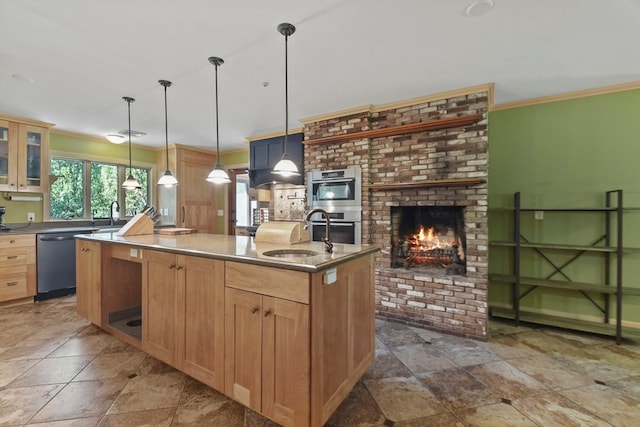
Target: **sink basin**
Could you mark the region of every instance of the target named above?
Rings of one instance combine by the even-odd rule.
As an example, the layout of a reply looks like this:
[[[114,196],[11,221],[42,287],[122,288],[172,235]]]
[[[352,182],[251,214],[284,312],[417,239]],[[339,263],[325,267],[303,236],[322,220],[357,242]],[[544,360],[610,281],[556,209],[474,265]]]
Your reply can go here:
[[[309,257],[314,256],[320,253],[315,251],[310,250],[300,249],[279,249],[277,250],[272,250],[263,252],[263,255],[272,257],[285,258],[292,258]]]

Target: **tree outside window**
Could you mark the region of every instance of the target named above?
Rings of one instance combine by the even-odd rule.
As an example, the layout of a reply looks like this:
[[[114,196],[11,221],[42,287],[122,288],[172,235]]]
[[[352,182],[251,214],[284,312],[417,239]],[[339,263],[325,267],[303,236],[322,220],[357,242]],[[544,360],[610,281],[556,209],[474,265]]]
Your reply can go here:
[[[62,219],[85,218],[109,218],[111,214],[111,205],[113,201],[118,201],[121,207],[120,217],[130,217],[142,211],[149,198],[149,169],[133,167],[131,172],[141,185],[141,190],[127,191],[120,186],[129,172],[128,166],[87,160],[56,158],[51,159],[51,174],[58,177],[51,185],[50,192],[50,217]]]

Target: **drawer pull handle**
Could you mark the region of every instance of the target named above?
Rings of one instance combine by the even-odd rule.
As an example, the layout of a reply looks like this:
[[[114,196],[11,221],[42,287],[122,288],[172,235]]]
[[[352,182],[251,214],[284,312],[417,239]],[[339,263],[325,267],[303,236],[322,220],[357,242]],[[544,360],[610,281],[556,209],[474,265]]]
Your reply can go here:
[[[14,256],[7,256],[7,259],[16,259],[19,257],[16,255],[12,255]]]
[[[271,310],[268,310],[264,311],[263,315],[265,318],[271,315]]]
[[[259,311],[259,307],[253,307],[251,310],[251,314],[254,314],[258,312]]]
[[[7,282],[7,286],[15,286],[19,283],[16,281],[12,281],[14,282]]]

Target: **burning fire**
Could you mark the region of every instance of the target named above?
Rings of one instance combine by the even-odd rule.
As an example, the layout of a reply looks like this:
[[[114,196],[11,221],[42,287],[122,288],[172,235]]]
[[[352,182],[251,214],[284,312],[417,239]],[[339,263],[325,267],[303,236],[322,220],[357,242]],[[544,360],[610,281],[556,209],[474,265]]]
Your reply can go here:
[[[434,228],[430,227],[425,230],[423,226],[420,226],[419,233],[413,236],[415,240],[417,245],[424,249],[430,250],[436,248],[445,248],[452,247],[455,243],[455,241],[447,241],[445,238],[441,241],[439,236],[435,232]]]

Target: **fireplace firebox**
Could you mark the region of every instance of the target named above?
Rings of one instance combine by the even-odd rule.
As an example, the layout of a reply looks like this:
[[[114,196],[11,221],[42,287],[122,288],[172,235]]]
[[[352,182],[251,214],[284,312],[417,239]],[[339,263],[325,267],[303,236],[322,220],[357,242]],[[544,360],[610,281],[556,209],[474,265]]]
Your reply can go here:
[[[464,221],[464,208],[455,206],[401,206],[391,208],[391,268],[404,268],[419,269],[436,274],[449,274],[464,275],[466,271],[466,243]]]

